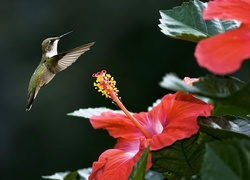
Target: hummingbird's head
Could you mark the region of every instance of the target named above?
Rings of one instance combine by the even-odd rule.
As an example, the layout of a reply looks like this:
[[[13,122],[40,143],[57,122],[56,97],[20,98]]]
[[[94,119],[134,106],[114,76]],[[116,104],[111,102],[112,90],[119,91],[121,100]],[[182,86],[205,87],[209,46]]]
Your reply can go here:
[[[45,39],[42,43],[42,53],[46,55],[47,57],[51,57],[56,55],[58,54],[57,51],[58,43],[61,38],[73,32],[74,31],[69,31],[71,32],[68,32],[58,37],[53,37]]]
[[[51,37],[53,38],[48,38],[43,41],[42,44],[42,48],[43,54],[44,54],[48,57],[53,57],[51,56],[57,55],[57,51],[58,41],[61,39],[58,37]]]

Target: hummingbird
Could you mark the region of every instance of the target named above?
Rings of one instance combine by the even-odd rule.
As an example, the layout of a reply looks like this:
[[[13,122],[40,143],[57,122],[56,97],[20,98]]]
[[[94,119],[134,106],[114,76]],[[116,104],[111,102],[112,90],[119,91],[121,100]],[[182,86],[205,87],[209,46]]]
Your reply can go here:
[[[73,63],[84,53],[89,50],[90,50],[90,47],[96,42],[92,42],[75,48],[68,51],[64,52],[58,54],[57,49],[58,43],[61,38],[73,32],[74,31],[70,31],[58,37],[53,37],[45,39],[42,43],[42,57],[40,62],[33,74],[30,80],[28,88],[27,104],[26,111],[30,110],[32,106],[32,104],[38,93],[41,87],[45,86],[47,84],[53,79],[55,75],[68,67]]]

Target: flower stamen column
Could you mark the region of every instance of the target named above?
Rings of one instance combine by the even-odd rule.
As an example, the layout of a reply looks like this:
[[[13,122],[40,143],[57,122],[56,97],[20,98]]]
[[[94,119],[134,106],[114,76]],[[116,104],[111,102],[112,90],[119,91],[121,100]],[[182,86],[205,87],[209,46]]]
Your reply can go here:
[[[107,98],[111,98],[120,108],[126,115],[134,124],[142,133],[146,138],[150,139],[153,136],[136,120],[137,119],[133,117],[125,107],[120,100],[119,96],[118,98],[118,94],[119,90],[116,87],[116,82],[113,77],[109,74],[106,73],[106,70],[102,70],[101,72],[94,73],[92,76],[96,78],[96,82],[94,82],[94,85],[97,90],[98,88],[98,92],[101,92],[103,96],[104,96]]]

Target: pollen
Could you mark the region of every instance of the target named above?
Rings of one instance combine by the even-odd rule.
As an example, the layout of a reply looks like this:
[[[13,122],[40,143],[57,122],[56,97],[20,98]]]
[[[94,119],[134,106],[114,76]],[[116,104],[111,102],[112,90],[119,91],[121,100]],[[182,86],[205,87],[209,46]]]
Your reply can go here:
[[[94,85],[95,89],[97,89],[101,94],[107,98],[111,98],[112,100],[112,96],[118,96],[118,92],[120,91],[116,88],[116,82],[113,77],[109,74],[106,73],[106,70],[102,70],[101,72],[94,73],[92,76],[96,78],[96,80],[93,85]]]

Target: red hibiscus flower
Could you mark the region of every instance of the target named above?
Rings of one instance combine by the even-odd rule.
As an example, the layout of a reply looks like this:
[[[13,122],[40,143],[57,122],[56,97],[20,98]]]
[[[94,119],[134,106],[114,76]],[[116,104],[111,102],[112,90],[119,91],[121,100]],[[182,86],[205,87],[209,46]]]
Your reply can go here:
[[[104,179],[120,179],[123,177],[127,179],[132,170],[133,165],[137,162],[141,154],[148,144],[150,143],[150,150],[158,150],[171,145],[178,140],[190,137],[198,132],[199,127],[197,123],[197,116],[209,116],[213,106],[198,99],[187,93],[178,92],[174,94],[169,94],[164,96],[157,105],[147,112],[131,113],[127,110],[121,102],[118,96],[118,92],[119,92],[115,86],[116,83],[112,77],[104,71],[94,74],[97,79],[94,85],[103,95],[111,99],[123,110],[119,112],[105,109],[97,109],[97,111],[90,109],[81,110],[72,114],[89,118],[92,125],[96,129],[101,128],[107,130],[111,136],[118,139],[118,142],[114,148],[106,151],[101,155],[98,161],[93,163],[93,170],[90,179],[93,179],[101,177]],[[151,156],[150,154],[147,165],[148,170],[151,166]]]
[[[90,121],[93,127],[97,129],[99,128],[106,129],[109,133],[109,134],[115,138],[134,139],[138,138],[143,136],[151,140],[150,150],[158,150],[168,146],[172,145],[175,141],[190,137],[198,132],[199,127],[197,123],[197,116],[209,116],[212,108],[212,105],[207,104],[200,100],[187,93],[177,92],[178,93],[165,95],[161,100],[161,101],[158,105],[154,107],[148,112],[133,113],[132,115],[143,127],[148,133],[150,137],[146,137],[132,122],[129,117],[121,113],[114,112],[110,111],[104,112],[99,115],[94,115],[90,117]]]
[[[223,20],[231,20],[233,19],[242,22],[239,28],[208,38],[199,42],[196,48],[195,52],[195,56],[200,66],[207,68],[210,71],[216,74],[227,74],[232,73],[236,71],[241,67],[242,61],[250,57],[250,53],[249,49],[250,43],[250,1],[246,0],[215,0],[209,2],[207,7],[203,13],[203,18],[206,20],[216,18]]]

